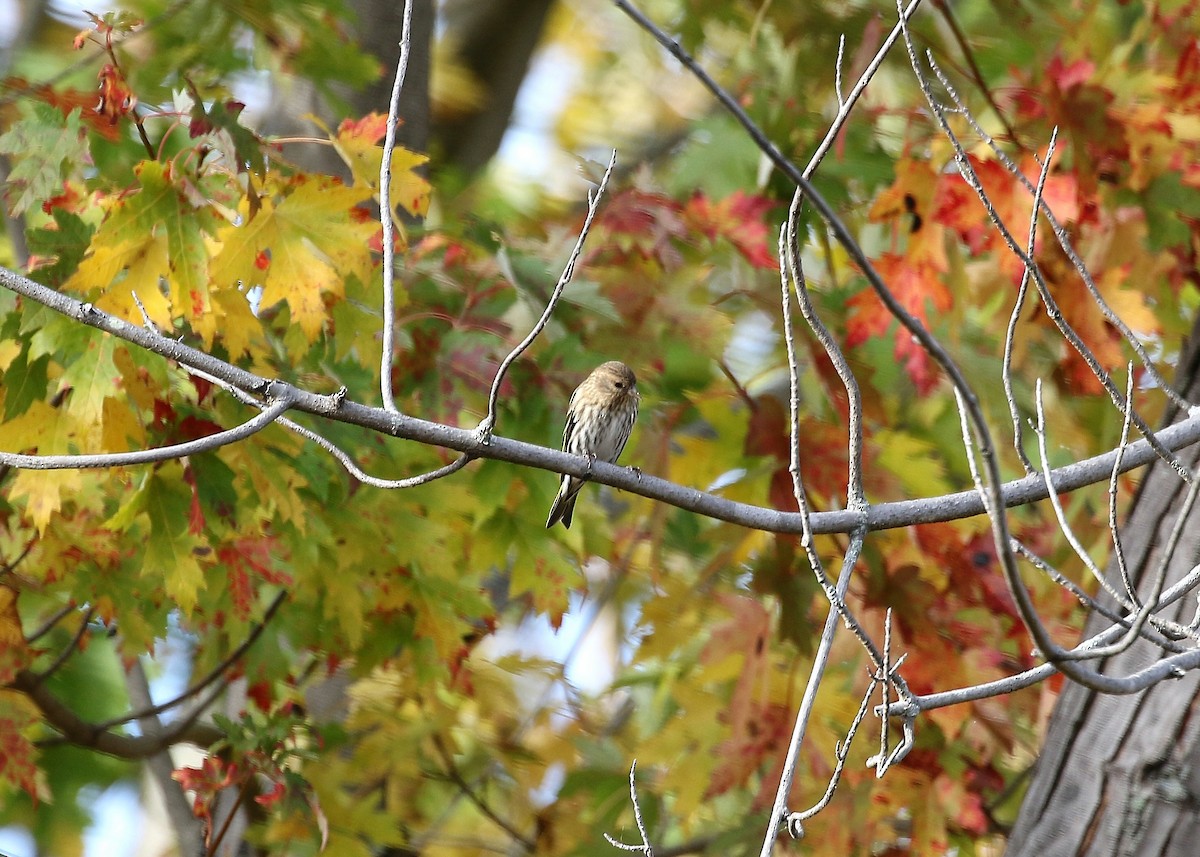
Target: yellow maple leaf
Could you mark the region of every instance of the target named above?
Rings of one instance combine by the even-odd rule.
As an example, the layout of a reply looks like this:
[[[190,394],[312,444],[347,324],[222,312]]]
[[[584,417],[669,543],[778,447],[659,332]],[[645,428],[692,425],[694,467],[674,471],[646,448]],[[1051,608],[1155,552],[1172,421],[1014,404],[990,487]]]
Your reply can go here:
[[[357,120],[345,120],[339,125],[336,135],[331,135],[331,140],[339,154],[350,169],[356,187],[369,187],[378,199],[379,180],[383,157],[381,141],[386,131],[387,115],[375,112]],[[429,161],[428,156],[411,151],[401,146],[393,148],[391,178],[389,189],[392,204],[402,206],[410,215],[421,216],[427,213],[431,194],[431,186],[428,180],[415,171]]]
[[[53,408],[44,402],[34,401],[22,416],[0,426],[0,449],[12,452],[34,450],[40,454],[54,454],[79,452],[79,422],[62,408]],[[44,533],[52,516],[62,508],[63,496],[76,496],[82,488],[82,472],[77,470],[20,470],[9,489],[8,496],[9,501],[25,499],[25,515],[32,521],[40,533]]]
[[[368,189],[348,188],[331,179],[311,178],[294,185],[292,192],[277,204],[267,199],[256,216],[241,226],[228,226],[219,236],[223,246],[212,267],[212,276],[218,287],[229,288],[240,281],[246,287],[262,285],[262,307],[286,301],[293,321],[299,325],[310,342],[318,337],[328,316],[325,306],[326,295],[340,297],[344,293],[343,278],[350,273],[364,280],[369,276],[372,262],[367,242],[376,230],[372,222],[362,219],[353,209],[371,196]]]

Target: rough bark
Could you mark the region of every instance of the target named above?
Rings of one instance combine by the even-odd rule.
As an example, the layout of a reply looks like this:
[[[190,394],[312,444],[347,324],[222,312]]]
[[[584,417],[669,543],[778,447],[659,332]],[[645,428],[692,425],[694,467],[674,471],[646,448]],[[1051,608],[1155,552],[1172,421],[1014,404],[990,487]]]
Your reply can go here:
[[[1056,704],[1044,746],[1006,851],[1010,857],[1039,857],[1121,855],[1190,857],[1200,852],[1200,719],[1196,714],[1200,675],[1194,671],[1177,680],[1166,682],[1134,696],[1105,696],[1068,682]],[[1121,532],[1129,566],[1141,594],[1148,589],[1187,487],[1159,462],[1144,477]],[[1190,570],[1200,558],[1200,504],[1196,504],[1167,573],[1167,587]],[[1190,401],[1200,401],[1200,317],[1181,359],[1176,385]],[[1104,662],[1103,673],[1125,675],[1157,659],[1162,653],[1141,641],[1127,651]],[[1179,600],[1170,617],[1187,624],[1196,608],[1193,598]],[[1107,625],[1100,616],[1089,619],[1088,635]],[[1183,458],[1194,468],[1199,453],[1193,448]],[[1114,564],[1107,571],[1120,588]]]

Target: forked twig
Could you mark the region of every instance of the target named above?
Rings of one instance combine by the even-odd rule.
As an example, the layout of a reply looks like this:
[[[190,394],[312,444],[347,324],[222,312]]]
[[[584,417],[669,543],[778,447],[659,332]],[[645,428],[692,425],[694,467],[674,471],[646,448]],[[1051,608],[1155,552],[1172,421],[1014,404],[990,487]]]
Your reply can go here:
[[[559,279],[551,293],[543,313],[522,341],[512,349],[502,362],[496,373],[489,393],[487,414],[476,430],[481,444],[487,445],[495,428],[499,393],[504,378],[510,366],[533,342],[546,326],[565,288],[573,279],[575,268],[582,251],[603,195],[616,163],[617,153],[614,148],[604,173],[595,192],[589,191],[587,211],[575,244]]]

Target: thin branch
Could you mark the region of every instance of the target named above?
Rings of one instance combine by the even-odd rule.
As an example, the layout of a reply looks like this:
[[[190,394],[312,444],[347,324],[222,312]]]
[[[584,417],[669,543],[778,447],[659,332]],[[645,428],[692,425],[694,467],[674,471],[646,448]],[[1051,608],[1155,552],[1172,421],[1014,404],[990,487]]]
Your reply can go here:
[[[1024,449],[1023,422],[1014,396],[1011,372],[1016,330],[1024,305],[1032,272],[1030,265],[1025,265],[1005,334],[1001,371],[1003,387],[1013,425],[1013,442],[1016,453],[1027,475],[1032,475],[1035,471]],[[1027,257],[1032,261],[1035,251],[1038,217],[1041,201],[1048,176],[1054,145],[1053,135],[1034,192],[1034,200],[1030,216],[1027,247]]]
[[[216,857],[219,847],[227,834],[237,814],[238,809],[244,801],[248,794],[253,781],[252,777],[247,776],[242,782],[235,797],[234,804],[230,806],[222,824],[217,834],[208,845],[206,852],[206,857]]]
[[[20,670],[7,687],[25,693],[40,711],[47,724],[60,733],[60,737],[37,742],[43,747],[61,743],[70,743],[120,758],[137,759],[149,757],[174,744],[188,741],[204,746],[219,740],[224,734],[218,729],[206,724],[195,724],[194,718],[174,723],[159,736],[129,736],[103,730],[84,720],[56,696],[49,691],[38,675],[28,670]]]
[[[812,538],[809,509],[801,475],[799,448],[799,407],[798,370],[791,320],[790,292],[793,284],[804,316],[827,351],[846,387],[849,402],[847,507],[865,516],[869,507],[864,497],[861,479],[862,435],[860,390],[839,348],[812,308],[800,260],[795,228],[799,209],[793,206],[787,222],[780,228],[779,249],[783,324],[789,363],[790,387],[790,464],[794,494],[804,526],[802,544],[811,568],[826,596],[842,616],[848,628],[862,644],[875,667],[880,668],[882,661],[878,649],[843,599],[835,596],[835,588],[829,578]]]
[[[527,852],[532,852],[537,845],[499,815],[484,801],[477,795],[459,771],[450,754],[439,735],[435,734],[431,737],[435,747],[442,758],[447,774],[468,800],[484,815],[503,830]]]
[[[172,339],[155,334],[0,267],[0,285],[72,319],[104,331],[192,369],[198,369],[237,388],[263,396],[270,389],[274,397],[291,399],[292,409],[393,436],[491,459],[581,477],[722,521],[770,532],[801,534],[804,526],[800,515],[729,500],[644,473],[636,475],[627,468],[600,461],[592,463],[559,450],[497,437],[484,447],[475,432],[362,405],[338,395],[319,395],[278,380],[269,380]],[[871,505],[864,524],[871,531],[958,519],[984,513],[978,493],[972,490],[942,496]],[[1108,479],[1117,458],[1116,450],[1060,468],[1051,475],[1055,491],[1064,493]],[[1045,499],[1047,489],[1040,475],[1005,483],[999,491],[1002,505],[1010,508]],[[814,512],[810,519],[812,534],[850,533],[863,524],[862,515],[852,510]],[[1199,414],[1156,433],[1157,444],[1175,451],[1200,442]],[[1120,469],[1124,473],[1152,462],[1156,454],[1143,439],[1130,445],[1121,456]]]
[[[37,541],[35,537],[28,540],[18,556],[12,560],[4,563],[0,568],[0,576],[12,573],[14,570],[30,553]],[[11,468],[3,467],[3,473],[0,478],[8,473]]]
[[[242,440],[256,433],[274,422],[293,405],[291,400],[285,395],[274,399],[259,415],[237,427],[183,443],[126,453],[108,453],[73,455],[30,455],[0,452],[0,464],[18,469],[41,470],[74,469],[91,469],[141,465],[175,459],[210,451]]]
[[[1159,557],[1150,595],[1135,617],[1123,639],[1101,649],[1100,657],[1107,657],[1121,652],[1133,642],[1149,617],[1162,591],[1169,565],[1185,528],[1185,523],[1200,492],[1200,480],[1194,480],[1189,486],[1183,503],[1177,514],[1174,527]],[[1058,520],[1060,529],[1077,555],[1111,598],[1126,610],[1133,610],[1132,605],[1124,600],[1102,573],[1080,543],[1069,525],[1057,495],[1051,493],[1050,500]],[[1046,427],[1039,379],[1037,385],[1037,402],[1039,453],[1046,469]]]
[[[88,630],[88,624],[95,611],[94,607],[88,607],[81,618],[80,624],[70,642],[47,668],[37,674],[39,681],[44,681],[56,673],[77,650],[81,641]]]
[[[849,727],[844,741],[837,742],[835,746],[835,766],[824,794],[814,805],[803,811],[789,813],[785,821],[788,832],[796,840],[804,837],[803,823],[817,814],[828,806],[840,781],[854,737],[870,708],[870,699],[879,680],[873,676],[863,697],[860,706]],[[888,683],[885,679],[883,683],[886,687]]]
[[[838,579],[836,592],[825,621],[801,701],[783,765],[779,784],[768,821],[760,857],[770,857],[781,825],[790,817],[786,804],[790,793],[801,745],[815,705],[816,696],[829,660],[840,614],[835,604],[844,603],[853,571],[864,542],[866,531],[861,529],[851,535]]]
[[[838,48],[835,63],[835,93],[839,109],[843,108],[846,102],[843,94],[842,81],[842,76],[845,42],[845,33],[839,34]]]
[[[803,173],[806,178],[810,178],[832,146],[859,98],[901,34],[902,30],[899,22],[897,22],[859,78],[855,85],[845,99],[839,98],[839,109],[825,136],[817,147]],[[922,0],[911,0],[902,13],[903,20],[911,20]]]
[[[1048,499],[1053,510],[1060,530],[1075,553],[1088,571],[1115,602],[1123,604],[1123,598],[1109,582],[1090,554],[1079,541],[1068,520],[1058,495],[1048,488]],[[1043,473],[1049,471],[1049,460],[1047,446],[1047,433],[1042,392],[1042,380],[1038,378],[1035,387],[1035,396],[1037,420],[1036,430],[1038,451]]]
[[[1085,608],[1098,614],[1124,629],[1134,628],[1134,624],[1126,614],[1135,612],[1126,606],[1124,615],[1103,602],[1091,596],[1043,558],[1039,556],[1017,539],[1013,539],[1013,549],[1024,559],[1076,598]],[[1150,614],[1149,621],[1154,631],[1147,629],[1142,625],[1138,627],[1137,634],[1155,646],[1176,654],[1182,653],[1193,647],[1181,645],[1178,641],[1193,636],[1194,632],[1186,626]],[[1097,649],[1089,649],[1086,655],[1074,659],[1081,660],[1105,657],[1118,653],[1129,646],[1123,643]]]
[[[372,476],[359,468],[351,456],[325,437],[285,417],[278,417],[278,424],[315,443],[334,456],[353,477],[365,484],[385,490],[410,488],[426,484],[456,472],[473,460],[473,456],[465,453],[453,462],[429,472],[405,478],[389,480]],[[224,390],[242,403],[262,409],[266,407],[265,403],[218,377],[198,369],[180,363],[189,374],[207,381]],[[133,298],[142,315],[145,328],[157,333],[157,329],[135,291]],[[347,390],[343,386],[333,397],[339,404],[344,398]]]
[[[364,484],[384,490],[403,489],[424,485],[457,472],[476,457],[465,452],[448,464],[429,472],[398,479],[385,479],[368,474],[360,468],[351,456],[327,438],[286,417],[280,417],[277,422],[281,426],[316,444],[329,453],[344,467],[351,476]],[[242,403],[261,408],[265,405],[252,396],[216,377],[199,370],[187,369],[190,373],[209,381],[227,392]]]
[[[1127,446],[1130,428],[1130,410],[1126,407],[1116,457],[1110,477],[1108,491],[1109,508],[1108,512],[1109,528],[1113,543],[1113,553],[1124,588],[1131,603],[1139,608],[1141,604],[1127,566],[1122,540],[1119,532],[1117,502],[1119,470],[1124,452]],[[1126,401],[1132,401],[1134,378],[1133,365],[1131,360],[1127,365],[1127,378]]]
[[[189,699],[198,695],[216,682],[234,665],[241,660],[261,635],[287,597],[287,591],[283,590],[277,594],[265,611],[261,620],[252,627],[245,640],[228,655],[201,680],[171,700],[136,711],[130,712],[98,724],[93,728],[103,731],[132,720],[155,716],[178,706]]]
[[[617,154],[615,149],[611,153],[610,160],[595,192],[589,192],[587,211],[575,244],[561,275],[552,292],[541,316],[523,340],[511,350],[502,362],[493,380],[489,394],[487,414],[476,430],[485,446],[489,441],[496,424],[499,392],[504,378],[510,366],[533,342],[546,326],[566,286],[570,283],[603,195],[616,164]]]
[[[383,313],[381,372],[381,395],[384,409],[390,412],[398,412],[393,396],[391,366],[394,354],[394,281],[393,210],[390,191],[392,163],[398,119],[399,103],[410,56],[412,0],[404,0],[402,28],[398,65],[394,80],[386,126],[380,174],[379,200],[382,235]]]
[[[27,644],[31,644],[48,633],[65,617],[78,609],[76,605],[72,604],[68,604],[57,611],[36,630],[27,635],[25,639]]]
[[[1186,411],[1191,405],[1160,374],[1140,341],[1132,331],[1106,302],[1086,265],[1076,251],[1067,230],[1059,221],[1043,197],[1040,206],[1061,248],[1071,261],[1093,300],[1109,322],[1116,328],[1134,351],[1148,375],[1176,407]],[[931,67],[948,95],[976,134],[991,149],[1005,169],[1031,193],[1035,189],[1030,181],[1011,159],[984,130],[972,113],[966,108],[954,88],[931,57]]]
[[[654,851],[650,843],[649,838],[643,818],[637,793],[635,777],[636,769],[636,758],[631,764],[629,778],[629,787],[631,802],[633,807],[636,825],[642,840],[640,844],[634,845],[623,843],[606,833],[602,834],[608,843],[619,850],[630,852],[641,852],[647,857],[654,857]]]
[[[933,0],[933,6],[940,13],[950,29],[956,43],[966,62],[973,81],[1000,122],[1009,138],[1015,145],[1020,146],[1019,138],[995,99],[956,18],[953,13],[951,5],[944,0]]]

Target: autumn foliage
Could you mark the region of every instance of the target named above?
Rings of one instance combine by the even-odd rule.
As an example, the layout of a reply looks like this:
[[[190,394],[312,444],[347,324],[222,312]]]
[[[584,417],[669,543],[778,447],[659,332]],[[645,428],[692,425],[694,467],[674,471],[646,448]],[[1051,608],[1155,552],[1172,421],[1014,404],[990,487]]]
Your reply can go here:
[[[133,735],[125,680],[135,662],[153,667],[183,646],[191,678],[240,687],[238,710],[205,720],[205,755],[174,773],[210,837],[215,794],[232,789],[251,810],[249,840],[265,854],[368,855],[388,845],[430,853],[482,853],[519,846],[540,853],[602,853],[605,832],[634,841],[627,773],[635,758],[649,829],[664,846],[717,835],[712,853],[756,853],[827,603],[795,537],[745,529],[629,494],[594,487],[570,531],[542,527],[557,479],[547,472],[486,460],[422,487],[388,492],[360,483],[327,450],[279,424],[218,450],[140,468],[0,470],[0,823],[29,826],[43,842],[78,852],[81,791],[135,775],[65,728],[28,687],[31,681],[100,732]],[[6,213],[20,221],[27,256],[10,240],[0,256],[34,280],[268,378],[377,405],[381,377],[382,238],[377,208],[386,113],[314,121],[307,140],[264,135],[231,86],[257,60],[228,48],[229,33],[247,33],[279,74],[360,85],[381,70],[348,46],[334,2],[238,16],[228,5],[196,2],[160,19],[144,12],[98,17],[77,40],[100,99],[79,76],[52,87],[24,68],[1,82]],[[793,188],[762,170],[744,132],[705,103],[688,113],[643,93],[643,110],[680,129],[680,146],[613,179],[563,302],[501,387],[497,434],[556,448],[569,390],[599,361],[621,358],[638,372],[644,409],[622,463],[727,498],[792,512],[786,354],[780,333],[777,234]],[[1107,1],[1020,12],[1020,25],[975,2],[959,4],[980,79],[925,9],[915,25],[1031,183],[1059,132],[1043,194],[1109,304],[1169,368],[1196,304],[1200,211],[1200,49],[1193,11]],[[465,183],[433,156],[398,148],[391,168],[397,227],[395,397],[402,413],[470,429],[483,417],[495,368],[539,315],[577,235],[588,182],[575,180],[572,199],[516,204],[492,176]],[[905,67],[884,70],[817,176],[903,306],[952,348],[987,395],[987,417],[1010,430],[999,374],[1004,333],[1024,269],[963,179]],[[0,450],[42,455],[123,452],[204,438],[249,420],[257,411],[182,366],[5,291],[0,292]],[[979,853],[1001,840],[1015,808],[1010,787],[1030,763],[1058,686],[1050,683],[1011,696],[931,711],[907,760],[880,782],[863,761],[877,749],[878,721],[867,720],[830,809],[808,824],[807,854]],[[874,533],[849,590],[856,615],[880,639],[891,608],[893,644],[916,693],[1008,676],[1037,662],[1003,580],[983,517]],[[953,398],[937,364],[899,326],[810,210],[801,248],[816,308],[846,350],[864,391],[866,493],[872,503],[941,494],[971,486]],[[729,61],[725,83],[794,162],[803,164],[827,125],[838,32],[873,54],[884,7],[672,2],[684,44]],[[1031,413],[1034,378],[1049,385],[1054,466],[1111,447],[1120,429],[1091,371],[1032,299],[1012,343],[1017,401]],[[800,335],[800,451],[813,508],[845,506],[847,395],[816,339]],[[791,801],[797,808],[819,799],[868,677],[861,648],[843,633],[817,701]],[[1122,383],[1130,349],[1095,306],[1043,217],[1034,250],[1067,321]],[[370,474],[396,479],[448,464],[449,451],[299,415]],[[584,57],[577,97],[592,123],[620,126],[621,107],[594,105],[593,75],[656,75],[682,86],[661,57],[587,53],[561,24],[547,35]],[[1031,196],[961,121],[970,162],[1019,246],[1028,240]],[[1029,577],[1040,611],[1064,644],[1084,620],[1077,603],[1045,577]],[[1033,508],[1014,513],[1014,534],[1046,555],[1067,559],[1051,516]],[[345,166],[337,177],[301,170],[294,153],[306,145],[332,148]],[[1107,501],[1085,492],[1069,508],[1080,531],[1102,532]],[[563,112],[563,140],[592,129],[573,108]],[[819,536],[816,547],[836,566],[846,538]],[[331,679],[345,691],[329,711],[314,701]],[[69,35],[54,45],[59,66],[76,60]],[[1011,446],[1001,452],[1007,475],[1025,475]],[[190,33],[209,48],[176,51]]]

